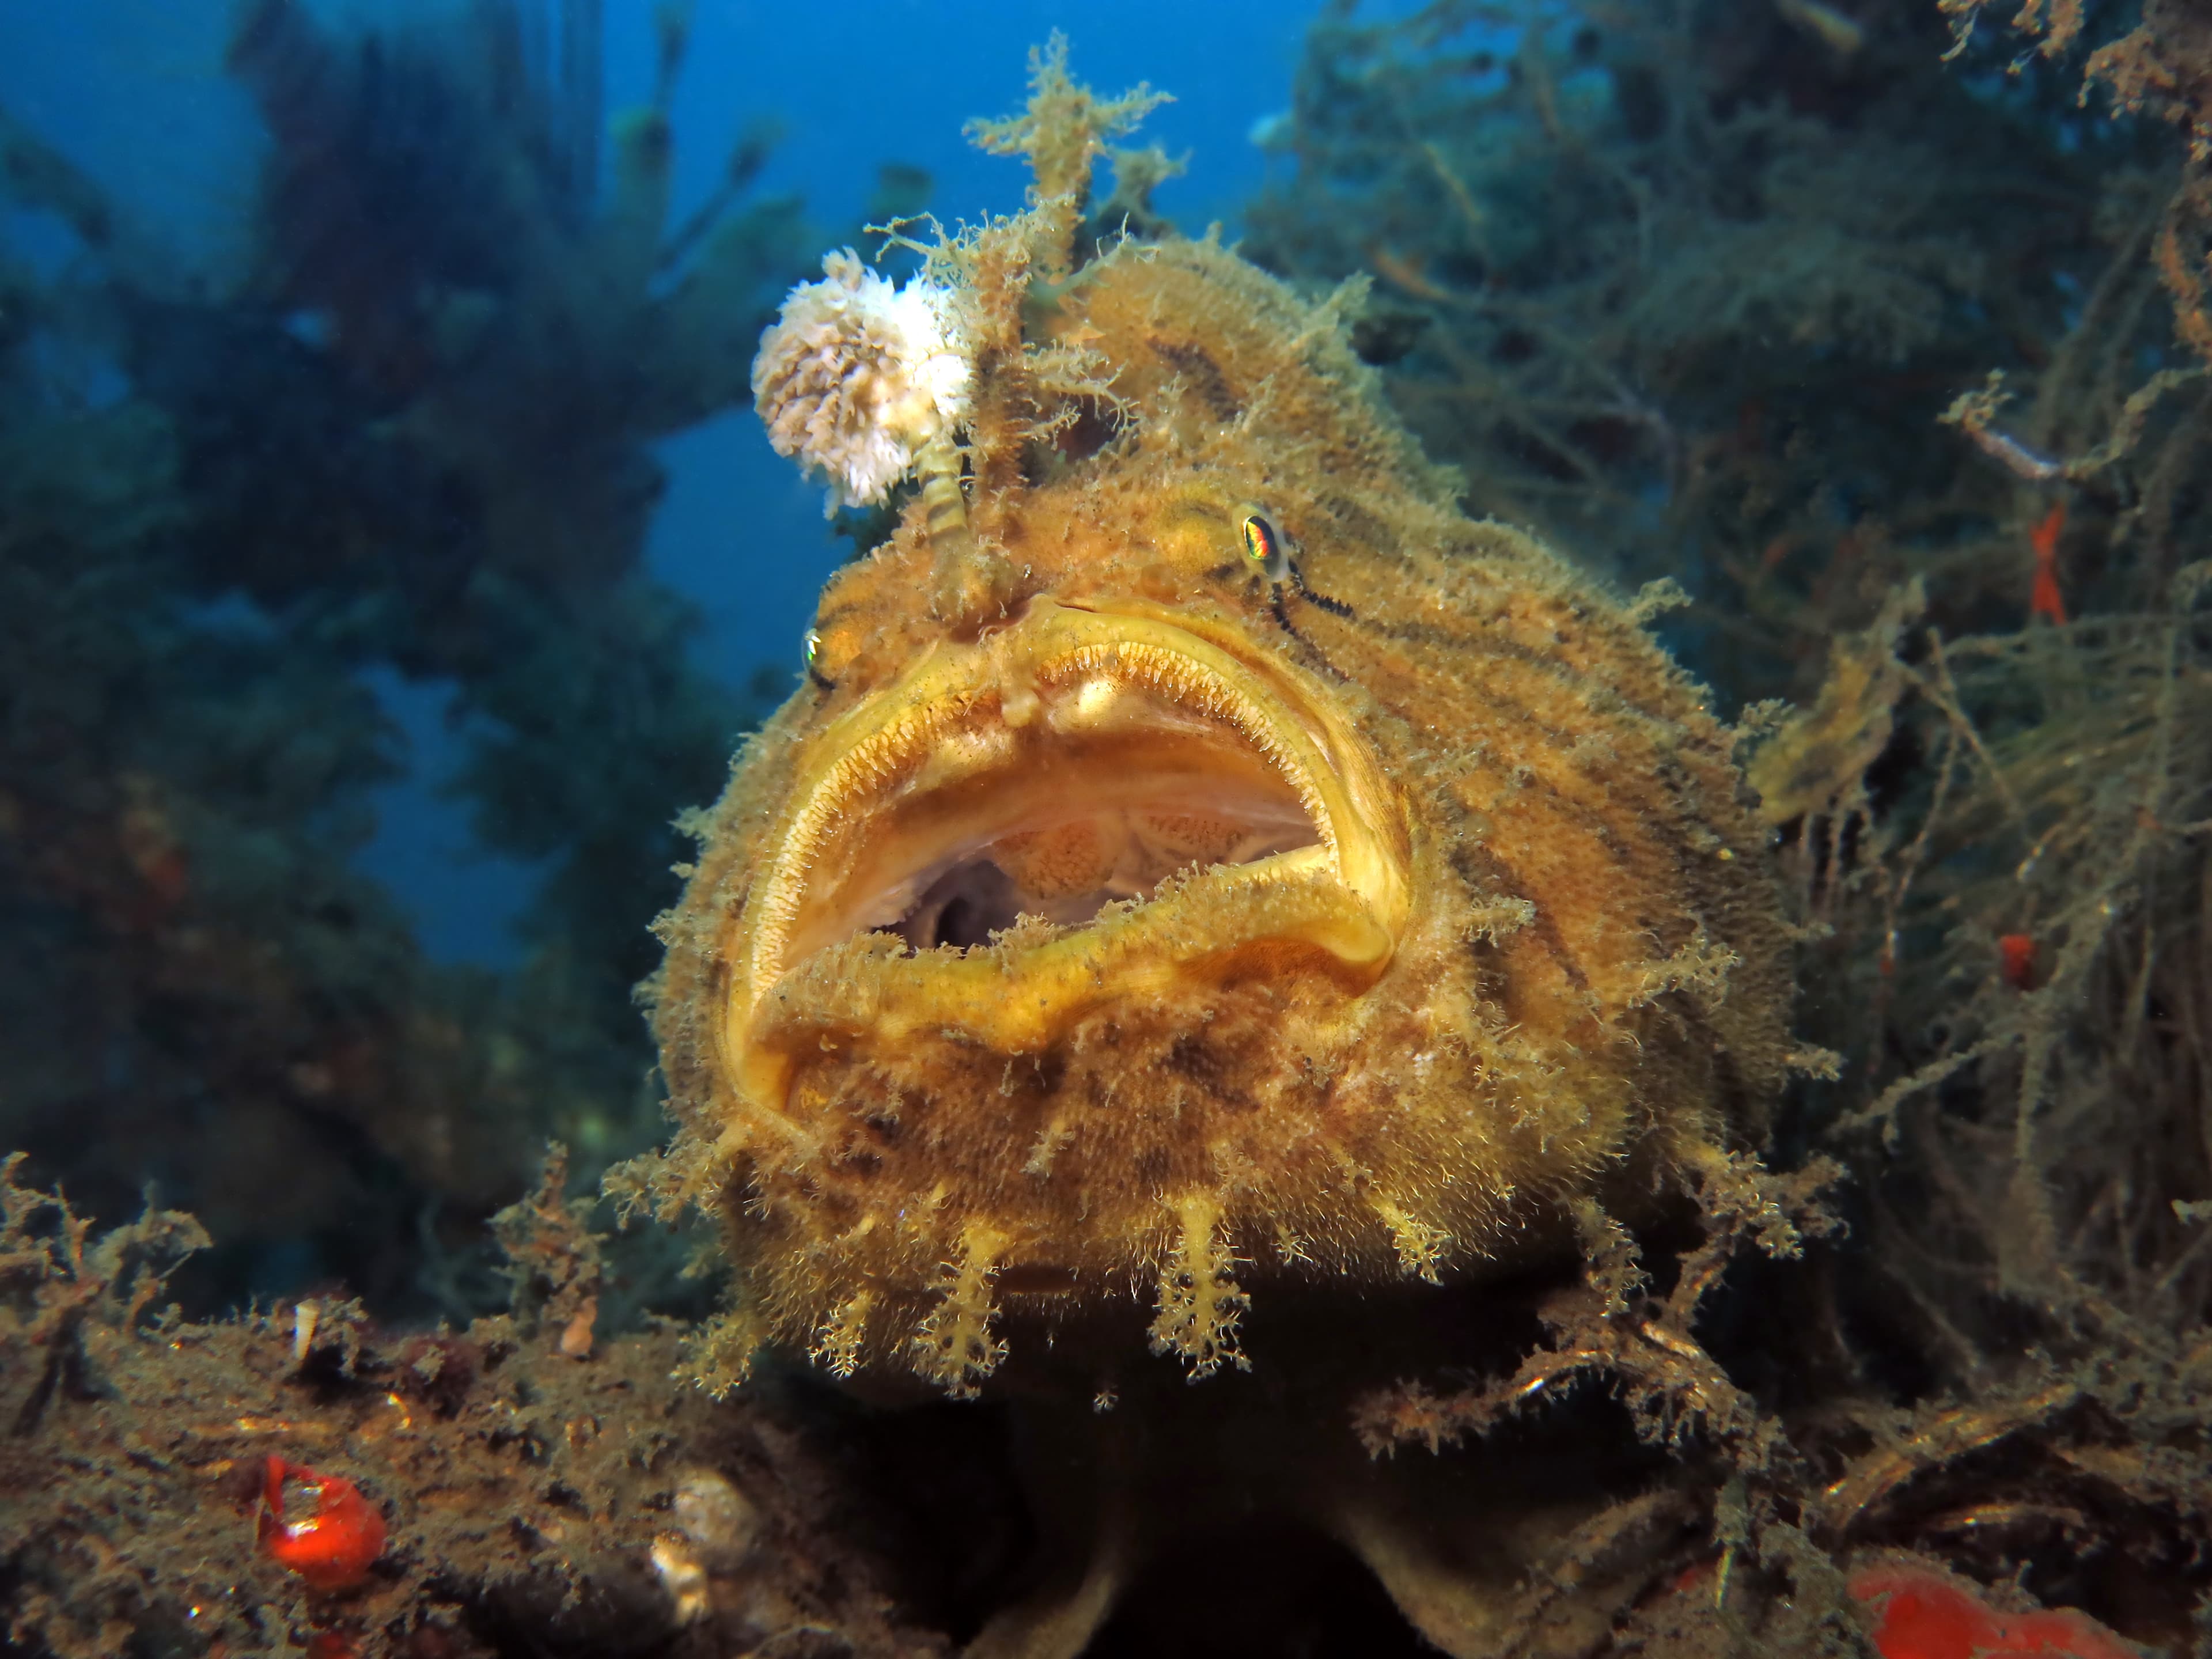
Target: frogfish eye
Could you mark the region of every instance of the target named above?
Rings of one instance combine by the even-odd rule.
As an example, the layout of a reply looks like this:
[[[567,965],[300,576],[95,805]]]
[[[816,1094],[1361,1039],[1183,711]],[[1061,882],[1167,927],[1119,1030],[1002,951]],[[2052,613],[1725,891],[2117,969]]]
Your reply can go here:
[[[823,669],[823,641],[820,629],[810,627],[803,635],[802,647],[805,672],[815,683],[826,689],[834,685],[835,682]]]
[[[1247,563],[1273,582],[1285,581],[1289,573],[1288,550],[1279,533],[1268,520],[1255,511],[1246,511],[1241,517],[1240,526]]]

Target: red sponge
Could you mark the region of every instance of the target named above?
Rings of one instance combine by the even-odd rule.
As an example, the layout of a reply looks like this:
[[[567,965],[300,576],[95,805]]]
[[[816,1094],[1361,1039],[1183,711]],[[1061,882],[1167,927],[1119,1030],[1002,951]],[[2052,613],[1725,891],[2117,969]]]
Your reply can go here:
[[[2140,1659],[2140,1651],[2097,1621],[2075,1610],[2010,1613],[1998,1612],[1942,1574],[1908,1565],[1886,1563],[1860,1568],[1850,1577],[1849,1590],[1856,1600],[1874,1603],[1881,1619],[1873,1640],[1886,1659]]]

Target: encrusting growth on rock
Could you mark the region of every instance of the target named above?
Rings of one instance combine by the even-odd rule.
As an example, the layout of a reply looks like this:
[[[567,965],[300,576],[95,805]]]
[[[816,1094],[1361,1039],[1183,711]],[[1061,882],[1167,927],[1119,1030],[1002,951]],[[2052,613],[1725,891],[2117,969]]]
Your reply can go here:
[[[860,1659],[917,1659],[945,1650],[934,1632],[894,1622],[878,1565],[860,1550],[810,1427],[759,1402],[720,1407],[670,1379],[678,1340],[670,1331],[611,1337],[582,1363],[564,1350],[564,1296],[596,1277],[598,1245],[559,1188],[559,1156],[503,1229],[518,1311],[422,1335],[383,1329],[350,1304],[303,1322],[288,1307],[199,1324],[162,1304],[163,1275],[208,1240],[189,1215],[158,1210],[101,1233],[59,1194],[19,1183],[22,1156],[0,1157],[0,1565],[9,1651],[79,1659],[143,1652],[400,1659],[547,1653],[812,1651],[817,1641]]]

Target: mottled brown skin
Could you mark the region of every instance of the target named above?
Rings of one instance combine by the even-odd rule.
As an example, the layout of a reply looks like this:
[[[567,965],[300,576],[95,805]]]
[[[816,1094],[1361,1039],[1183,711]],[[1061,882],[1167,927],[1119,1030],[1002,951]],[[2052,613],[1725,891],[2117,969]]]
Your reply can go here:
[[[959,254],[991,324],[969,433],[971,543],[933,545],[916,509],[889,544],[838,574],[821,599],[816,674],[742,754],[666,938],[657,1021],[680,1135],[671,1166],[678,1189],[720,1207],[742,1278],[740,1333],[808,1351],[838,1372],[911,1370],[963,1393],[1047,1326],[1061,1364],[1104,1368],[1149,1342],[1202,1373],[1236,1360],[1243,1309],[1334,1285],[1461,1276],[1559,1247],[1561,1200],[1587,1194],[1631,1205],[1735,1139],[1755,1144],[1786,1066],[1789,935],[1723,726],[1625,609],[1519,531],[1468,521],[1379,401],[1340,323],[1210,241],[1124,247],[1053,294],[1024,290],[1009,221]],[[1027,923],[986,946],[913,952],[882,932],[782,953],[774,917],[858,862],[897,856],[875,796],[833,802],[779,899],[771,876],[854,731],[895,726],[903,700],[969,743],[1039,743],[1032,689],[1054,721],[1077,704],[1026,641],[1064,623],[1096,637],[1157,627],[1229,662],[1350,781],[1337,809],[1376,869],[1363,905],[1324,872],[1228,888],[1207,875],[1073,929]],[[1053,771],[1040,797],[1112,787],[1083,771],[1142,767],[1142,720]],[[1243,557],[1241,518],[1255,507],[1290,542],[1296,579],[1272,584]],[[975,802],[1009,799],[1058,751],[1021,748],[1008,765],[960,783]],[[931,760],[902,737],[886,788],[926,797]],[[1206,738],[1232,770],[1237,738]]]

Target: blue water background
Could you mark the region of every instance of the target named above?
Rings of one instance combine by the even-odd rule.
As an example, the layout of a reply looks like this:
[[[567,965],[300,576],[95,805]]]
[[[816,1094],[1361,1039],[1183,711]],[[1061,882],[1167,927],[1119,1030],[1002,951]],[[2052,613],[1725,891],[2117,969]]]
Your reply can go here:
[[[1270,160],[1249,141],[1255,122],[1287,106],[1295,59],[1317,4],[1276,0],[1122,0],[1105,8],[1032,0],[872,0],[872,3],[803,4],[701,0],[673,113],[678,160],[672,224],[709,192],[740,132],[769,117],[783,137],[757,188],[803,197],[812,221],[834,227],[859,218],[884,161],[915,163],[933,175],[933,208],[951,222],[1018,209],[1026,177],[1019,163],[976,152],[960,136],[965,121],[1020,107],[1028,50],[1058,27],[1069,36],[1074,71],[1104,93],[1146,81],[1177,100],[1150,118],[1140,137],[1189,157],[1190,173],[1160,191],[1156,205],[1190,231],[1218,219],[1233,237],[1238,205],[1260,185]],[[218,282],[239,263],[260,134],[250,106],[222,70],[230,8],[220,0],[0,0],[0,102],[94,175],[183,266]],[[819,491],[769,450],[749,412],[734,414],[676,437],[661,448],[670,484],[652,529],[649,568],[701,607],[700,663],[736,685],[765,662],[797,668],[799,643],[821,583],[848,549],[826,531]],[[411,743],[411,775],[380,795],[378,833],[360,861],[407,901],[434,955],[497,963],[513,956],[512,921],[530,895],[536,872],[488,856],[472,844],[464,809],[441,794],[457,743],[444,718],[449,690],[380,673],[372,681]],[[653,75],[654,0],[607,0],[605,56],[608,112],[642,101]],[[64,233],[18,217],[6,227],[9,246],[47,262],[69,257]],[[434,0],[331,1],[314,9],[338,19],[375,21]]]

